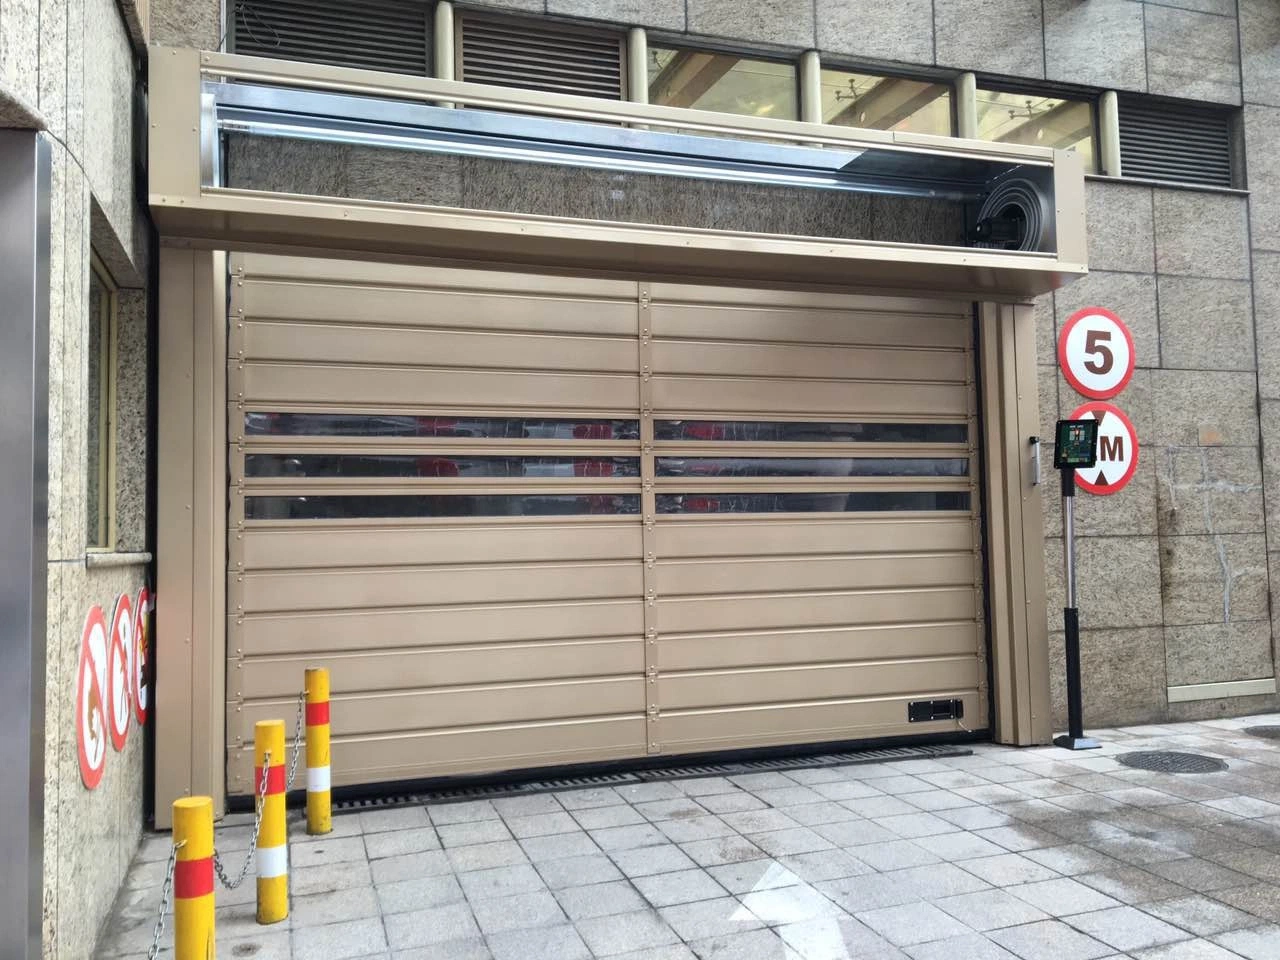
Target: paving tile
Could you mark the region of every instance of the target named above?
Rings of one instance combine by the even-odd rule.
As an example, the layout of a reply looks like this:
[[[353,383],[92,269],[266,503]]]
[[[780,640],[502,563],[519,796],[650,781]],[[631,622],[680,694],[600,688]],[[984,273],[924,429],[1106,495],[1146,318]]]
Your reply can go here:
[[[542,879],[531,865],[523,864],[474,871],[458,875],[458,879],[468,899],[473,901],[493,897],[505,896],[541,890],[544,886]]]
[[[765,804],[750,794],[742,792],[714,795],[698,795],[698,801],[703,807],[712,813],[721,814],[762,810],[767,809]]]
[[[841,801],[864,798],[886,797],[887,795],[870,784],[862,781],[846,780],[839,780],[829,782],[813,784],[811,788],[822,797],[832,801]]]
[[[581,921],[576,925],[576,929],[597,958],[639,949],[678,943],[680,939],[676,933],[655,910],[643,910],[635,912]]]
[[[1033,849],[1052,847],[1061,845],[1061,837],[1047,831],[1024,825],[1012,825],[973,830],[976,835],[1012,852],[1023,852]]]
[[[965,831],[958,831],[929,837],[920,841],[919,845],[946,861],[954,861],[1000,855],[1007,851],[990,841]]]
[[[736,831],[745,835],[797,828],[799,824],[781,811],[770,809],[724,814],[720,818]]]
[[[856,914],[856,918],[885,939],[897,946],[904,946],[966,935],[972,932],[968,926],[931,904],[917,903],[877,909]]]
[[[834,848],[832,843],[807,827],[794,827],[794,828],[747,835],[750,841],[772,856],[779,856],[803,853]]]
[[[897,797],[882,794],[871,796],[842,800],[838,802],[863,818],[875,818],[910,814],[919,811],[913,805]]]
[[[1141,909],[1150,914],[1201,937],[1258,924],[1257,918],[1249,914],[1202,895],[1192,895],[1185,897],[1144,904]]]
[[[734,836],[683,843],[679,845],[681,849],[700,866],[716,866],[728,863],[741,862],[765,858],[765,853],[745,838]]]
[[[834,766],[822,766],[813,768],[792,770],[785,772],[788,778],[803,785],[814,785],[820,783],[836,782],[845,779],[843,767]]]
[[[1266,925],[1247,929],[1227,932],[1210,938],[1213,942],[1224,947],[1249,960],[1280,960],[1280,926]]]
[[[493,800],[492,805],[499,815],[504,818],[528,816],[560,812],[562,808],[553,794],[539,794],[538,795],[509,797]]]
[[[476,901],[471,905],[477,922],[483,934],[487,936],[512,930],[563,924],[567,919],[555,897],[548,892],[539,891],[507,897],[494,898]]]
[[[291,868],[295,869],[333,863],[356,861],[361,863],[367,859],[363,837],[348,837],[325,840],[316,840],[290,844],[289,853]]]
[[[1057,918],[1073,914],[1091,912],[1122,906],[1120,902],[1090,887],[1069,878],[1060,878],[1006,887],[1010,894]]]
[[[623,799],[632,804],[668,799],[676,799],[683,795],[682,791],[669,782],[654,782],[650,783],[629,784],[616,787],[616,790]]]
[[[572,887],[595,884],[621,879],[622,874],[607,856],[598,853],[584,856],[535,862],[535,867],[549,888],[556,890]]]
[[[628,952],[624,954],[617,954],[610,960],[696,960],[695,955],[689,947],[683,944],[672,944],[663,946]]]
[[[684,795],[694,797],[700,797],[709,795],[741,793],[740,788],[724,777],[693,777],[689,778],[670,781],[671,785]]]
[[[740,788],[754,793],[759,790],[785,788],[794,785],[794,781],[781,772],[763,772],[729,776],[728,780],[736,786]]]
[[[949,863],[941,863],[895,871],[883,875],[915,892],[921,899],[931,900],[989,889],[989,885],[971,874]]]
[[[1063,846],[1033,849],[1022,852],[1024,856],[1060,874],[1067,876],[1104,871],[1122,866],[1119,862],[1080,844],[1069,844]]]
[[[567,813],[562,811],[546,814],[540,814],[505,818],[506,826],[517,839],[540,837],[556,834],[565,834],[579,831],[579,824]]]
[[[956,832],[954,825],[927,812],[921,812],[912,814],[876,819],[874,823],[905,839],[912,839]]]
[[[429,805],[426,809],[432,823],[438,826],[498,818],[498,814],[490,801],[485,800]]]
[[[845,960],[849,958],[867,958],[871,960],[885,960],[907,956],[865,925],[848,916],[834,916],[779,926],[776,933],[804,960]]]
[[[1129,905],[1174,897],[1185,894],[1185,889],[1138,867],[1126,867],[1115,870],[1079,875],[1073,879],[1119,901]]]
[[[642,895],[656,908],[694,901],[721,898],[727,891],[702,869],[690,869],[635,878],[632,882]]]
[[[869,874],[875,871],[846,851],[834,849],[833,850],[817,851],[778,858],[780,863],[808,883]]]
[[[418,947],[403,951],[397,951],[392,960],[492,960],[492,956],[483,938],[469,938],[462,940],[458,940]]]
[[[1247,912],[1263,920],[1280,923],[1280,888],[1270,884],[1253,884],[1248,886],[1211,891],[1209,895],[1215,899]]]
[[[1205,801],[1204,805],[1243,817],[1254,818],[1280,815],[1280,804],[1245,796],[1239,796]]]
[[[937,811],[962,807],[977,806],[972,801],[946,790],[925,792],[903,795],[902,799],[909,804],[922,810],[929,811]]]
[[[626,802],[617,792],[609,787],[558,792],[554,795],[564,809],[569,811],[621,804]]]
[[[1050,915],[1029,903],[1014,896],[1004,889],[990,889],[935,900],[935,905],[976,930],[983,931],[1029,923],[1050,919]]]
[[[429,826],[419,829],[406,829],[366,834],[364,840],[369,859],[373,860],[394,856],[440,849],[441,845],[434,827]],[[445,831],[456,827],[443,827]]]
[[[303,927],[380,916],[379,902],[374,890],[372,886],[303,896],[292,896],[290,906],[290,913],[294,926]]]
[[[591,952],[572,925],[501,933],[488,938],[489,946],[495,960],[590,960]]]
[[[916,843],[904,839],[890,842],[866,844],[852,848],[855,857],[875,870],[884,872],[940,862],[939,858]]]
[[[710,938],[721,937],[761,928],[763,923],[735,898],[727,897],[682,904],[660,909],[659,913],[681,939],[687,942],[701,941]]]
[[[387,914],[427,909],[463,900],[463,892],[455,877],[451,876],[418,878],[382,884],[375,888],[382,913]]]
[[[388,915],[383,918],[388,945],[394,950],[468,939],[479,936],[480,932],[469,905],[465,903],[454,903],[424,910]]]
[[[672,819],[659,821],[654,824],[667,838],[674,842],[681,843],[735,836],[735,831],[714,814],[686,819]]]
[[[301,928],[293,931],[293,941],[294,955],[299,958],[322,957],[326,960],[346,960],[367,955],[388,948],[381,918],[367,918],[352,921]]]
[[[799,806],[788,807],[784,810],[791,818],[801,825],[812,827],[824,824],[857,819],[857,815],[847,808],[838,803],[829,800],[816,803],[811,803]]]
[[[218,939],[217,945],[228,957],[250,957],[254,960],[289,960],[293,957],[290,932],[286,930],[264,932],[249,937],[229,939]],[[162,955],[166,955],[169,951],[165,951]]]
[[[592,830],[646,823],[645,818],[629,805],[606,806],[572,810],[572,815],[584,830]]]
[[[1131,951],[1161,945],[1191,938],[1187,932],[1133,907],[1121,906],[1103,910],[1071,916],[1065,921],[1073,927],[1118,950]]]
[[[1015,821],[1009,816],[979,805],[936,811],[938,817],[954,824],[964,830],[974,831],[1011,825]]]
[[[633,912],[647,908],[645,901],[630,883],[624,880],[583,886],[578,886],[557,890],[555,895],[564,911],[574,922],[604,916]]]
[[[512,835],[506,825],[501,820],[484,820],[478,821],[437,826],[440,841],[446,849],[461,846],[495,842],[512,839]]]
[[[451,848],[445,852],[448,860],[456,871],[461,873],[476,870],[515,865],[527,862],[527,858],[521,845],[511,840],[493,843],[477,844]]]
[[[1058,874],[1051,870],[1015,852],[991,857],[978,858],[963,861],[958,865],[994,886],[1009,886],[1056,878]]]
[[[854,819],[846,821],[823,824],[812,827],[813,831],[836,845],[843,847],[852,847],[872,843],[893,842],[901,837],[884,826],[866,819]]]
[[[645,818],[651,821],[657,821],[673,819],[686,819],[706,816],[708,811],[695,801],[685,796],[673,799],[652,801],[635,805],[634,809]]]
[[[1131,955],[1138,960],[1239,960],[1240,955],[1227,950],[1207,940],[1201,939],[1194,939],[1138,951]]]
[[[700,960],[771,960],[784,956],[785,945],[775,932],[766,929],[718,936],[688,944]]]
[[[970,934],[914,946],[907,949],[908,955],[915,960],[956,960],[960,958],[967,960],[1017,960],[1016,956],[980,934]]]
[[[788,786],[770,789],[764,789],[751,791],[756,797],[771,807],[789,807],[820,802],[828,798],[808,787],[792,783]]]
[[[755,890],[739,897],[743,904],[766,925],[773,926],[804,921],[822,917],[843,916],[843,910],[811,886],[805,885],[792,885],[771,889]]]
[[[624,875],[631,878],[692,868],[696,865],[679,848],[671,843],[658,846],[646,847],[612,852],[611,856],[614,862]]]
[[[707,867],[707,873],[732,894],[742,894],[757,890],[762,890],[798,884],[802,882],[797,875],[777,861],[767,859],[754,861],[732,863],[719,866]]]
[[[612,827],[588,831],[592,838],[602,849],[612,852],[669,843],[667,838],[653,826],[646,823],[639,825]]]
[[[989,932],[988,937],[1023,960],[1095,960],[1114,954],[1112,948],[1074,930],[1061,921],[1049,920]]]
[[[295,867],[291,870],[289,881],[291,894],[296,897],[338,890],[352,889],[371,885],[374,881],[368,862],[347,862],[309,867]],[[218,890],[219,901],[224,903],[225,891]],[[440,872],[448,872],[448,863],[441,865]],[[252,884],[247,883],[243,886],[252,888]],[[445,859],[440,855],[439,860]]]
[[[599,852],[599,848],[584,830],[573,833],[559,834],[524,839],[520,841],[520,847],[531,861],[536,862],[595,854]]]
[[[934,786],[925,781],[913,776],[906,775],[888,776],[872,780],[872,785],[883,793],[894,795],[902,795],[917,792],[933,790]]]
[[[454,868],[442,851],[432,851],[378,860],[366,865],[366,869],[370,870],[373,884],[379,884],[420,877],[437,876],[450,873]],[[354,874],[357,868],[357,864],[333,865],[334,870],[351,870]],[[295,877],[302,872],[296,870]]]

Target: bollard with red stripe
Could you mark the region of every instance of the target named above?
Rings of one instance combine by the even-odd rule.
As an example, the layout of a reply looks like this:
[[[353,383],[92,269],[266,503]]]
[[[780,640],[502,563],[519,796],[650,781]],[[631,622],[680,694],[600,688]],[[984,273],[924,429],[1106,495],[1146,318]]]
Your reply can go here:
[[[173,842],[177,848],[173,879],[175,960],[212,960],[215,956],[213,836],[213,800],[209,797],[186,797],[173,802]]]
[[[257,849],[257,923],[270,925],[288,917],[288,887],[287,862],[285,726],[282,720],[258,721],[255,725],[255,791],[262,792],[263,770],[267,766],[266,790],[262,802],[262,810]]]
[[[306,719],[307,803],[307,834],[320,835],[331,833],[332,827],[330,761],[330,691],[328,669],[309,669],[305,671]]]

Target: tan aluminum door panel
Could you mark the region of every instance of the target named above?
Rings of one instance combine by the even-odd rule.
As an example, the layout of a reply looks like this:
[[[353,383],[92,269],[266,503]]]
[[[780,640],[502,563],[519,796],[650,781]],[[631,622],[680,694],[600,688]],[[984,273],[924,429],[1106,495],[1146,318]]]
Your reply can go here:
[[[839,699],[854,694],[880,695],[886,692],[910,692],[922,697],[938,691],[978,687],[977,658],[971,653],[966,656],[950,658],[928,658],[866,663],[803,665],[772,669],[764,668],[686,673],[663,673],[660,689],[662,710],[754,704],[765,705],[807,700]]]
[[[645,755],[645,723],[643,716],[602,718],[594,720],[503,725],[416,732],[399,735],[355,737],[341,734],[341,708],[335,703],[332,714],[334,737],[331,746],[332,784],[339,786],[554,765],[595,762]],[[248,746],[231,746],[228,757],[228,791],[242,795],[250,793],[253,774],[253,748],[250,740]],[[275,715],[284,716],[290,709],[282,704]],[[286,723],[292,728],[292,714]]]
[[[599,561],[588,564],[533,564],[506,566],[484,565],[468,568],[438,566],[263,572],[246,573],[236,604],[247,614],[276,612],[334,610],[358,611],[362,609],[453,604],[509,603],[536,600],[618,599],[643,594],[642,568],[640,562]]]
[[[730,414],[752,415],[765,419],[777,419],[777,414],[805,414],[821,419],[847,419],[851,407],[867,417],[895,417],[936,418],[952,414],[967,403],[968,388],[962,383],[924,383],[748,378],[709,378],[665,376],[654,375],[654,409],[670,411],[671,416]]]
[[[720,516],[664,517],[656,532],[659,555],[669,558],[725,557],[851,553],[866,554],[919,551],[971,551],[974,547],[974,528],[970,518],[931,516],[913,518],[846,515],[818,520],[803,520],[786,517],[765,517],[749,521],[728,519]]]
[[[935,349],[965,349],[970,338],[962,317],[955,314],[918,314],[900,311],[836,309],[820,310],[798,306],[767,308],[761,304],[741,305],[709,310],[706,305],[682,303],[656,303],[653,310],[653,334],[661,342],[721,339],[738,343],[777,342],[780,332],[788,343],[883,347],[926,344]]]
[[[394,689],[407,676],[445,677],[461,685],[549,680],[572,676],[584,677],[635,676],[644,672],[644,652],[639,635],[632,638],[549,641],[509,644],[466,645],[465,637],[455,646],[421,649],[380,649],[373,652],[362,649],[320,656],[310,649],[292,657],[264,658],[255,661],[254,669],[232,671],[228,695],[235,699],[286,699],[294,690],[299,669],[314,666],[328,668],[337,685],[332,689],[335,697],[351,691]]]
[[[677,596],[819,590],[831,590],[969,585],[973,577],[973,554],[957,552],[952,554],[768,559],[749,557],[708,559],[685,561],[659,560],[656,567],[659,596]]]
[[[530,639],[587,638],[605,636],[643,636],[643,603],[639,596],[625,600],[556,602],[552,601],[519,604],[354,611],[342,610],[247,616],[231,624],[238,639],[236,646],[248,657],[338,653],[359,649],[393,645],[429,647],[462,643],[508,642]]]
[[[314,526],[294,523],[261,524],[246,529],[241,549],[245,570],[329,567],[344,563],[354,567],[406,565],[434,554],[459,564],[489,562],[506,563],[632,559],[641,560],[643,552],[638,523],[578,523],[445,526],[418,521],[380,525],[347,521],[339,525],[317,521]]]
[[[749,344],[657,340],[653,347],[654,367],[665,375],[700,377],[710,376],[819,379],[852,379],[965,383],[969,365],[962,350],[898,349],[860,346]]]
[[[926,622],[934,620],[955,621],[975,616],[974,588],[970,585],[963,587],[946,587],[910,590],[877,590],[837,593],[805,593],[676,598],[657,598],[658,627],[661,634],[727,630],[731,631],[816,626],[840,626],[882,623]]]
[[[780,287],[732,286],[665,282],[659,281],[649,284],[650,295],[657,309],[667,309],[675,306],[710,307],[767,307],[814,313],[830,311],[863,314],[889,313],[899,315],[905,320],[927,315],[947,316],[968,321],[972,316],[971,304],[954,300],[920,297],[894,297],[844,294]]]
[[[744,667],[883,659],[886,655],[901,658],[923,657],[972,656],[981,640],[977,625],[971,621],[919,623],[868,627],[828,627],[786,631],[671,635],[660,638],[658,660],[663,671],[716,670],[737,666]]]

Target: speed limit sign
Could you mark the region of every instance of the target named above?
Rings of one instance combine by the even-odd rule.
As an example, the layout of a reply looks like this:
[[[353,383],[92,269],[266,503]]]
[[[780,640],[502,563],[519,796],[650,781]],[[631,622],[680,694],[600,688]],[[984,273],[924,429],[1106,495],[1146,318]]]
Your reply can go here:
[[[1064,375],[1073,388],[1083,396],[1097,400],[1105,400],[1117,396],[1128,384],[1135,369],[1135,353],[1132,335],[1121,319],[1109,310],[1092,306],[1077,311],[1065,323],[1058,340],[1058,359]]]

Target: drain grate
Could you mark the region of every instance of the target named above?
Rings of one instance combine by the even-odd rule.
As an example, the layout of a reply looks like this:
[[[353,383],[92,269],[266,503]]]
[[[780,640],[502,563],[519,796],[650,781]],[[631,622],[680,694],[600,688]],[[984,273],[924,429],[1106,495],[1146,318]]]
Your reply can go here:
[[[1123,765],[1131,768],[1154,772],[1181,774],[1194,774],[1220,772],[1228,769],[1227,763],[1223,760],[1203,755],[1170,751],[1126,753],[1117,757],[1117,761]]]
[[[1273,739],[1280,740],[1280,725],[1261,725],[1259,726],[1252,726],[1244,729],[1245,733],[1252,736],[1267,739]]]
[[[807,769],[908,760],[969,756],[974,752],[967,747],[942,745],[881,748],[837,753],[701,764],[694,763],[665,768],[593,775],[584,775],[532,781],[463,785],[418,793],[338,799],[332,804],[335,813],[369,810],[535,794],[555,791],[615,786],[689,778],[737,775],[770,771]]]

